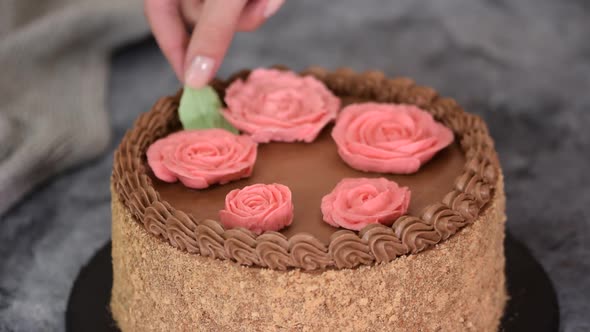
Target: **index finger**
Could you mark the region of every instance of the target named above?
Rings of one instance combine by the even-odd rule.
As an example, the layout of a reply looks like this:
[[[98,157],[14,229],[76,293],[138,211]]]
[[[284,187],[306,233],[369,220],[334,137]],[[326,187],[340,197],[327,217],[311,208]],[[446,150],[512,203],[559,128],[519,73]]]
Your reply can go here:
[[[189,43],[185,60],[185,68],[187,68],[185,75],[185,83],[194,88],[199,88],[207,84],[218,68],[233,38],[242,11],[248,0],[227,0],[223,1],[213,0],[206,1],[201,15]]]

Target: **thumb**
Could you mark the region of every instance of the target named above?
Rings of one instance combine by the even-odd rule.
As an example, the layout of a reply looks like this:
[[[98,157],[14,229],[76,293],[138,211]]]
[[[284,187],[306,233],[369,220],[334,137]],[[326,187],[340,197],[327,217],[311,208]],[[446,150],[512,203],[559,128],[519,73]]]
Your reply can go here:
[[[201,16],[193,33],[187,49],[187,53],[185,61],[185,84],[193,88],[200,88],[207,84],[217,70],[230,44],[234,34],[243,9],[248,0],[211,0],[205,2]]]

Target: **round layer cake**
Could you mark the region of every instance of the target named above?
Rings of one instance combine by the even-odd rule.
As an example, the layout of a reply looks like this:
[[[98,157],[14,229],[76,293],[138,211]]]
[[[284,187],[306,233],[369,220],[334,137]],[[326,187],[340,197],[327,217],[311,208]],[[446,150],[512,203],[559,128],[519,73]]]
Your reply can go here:
[[[115,155],[112,183],[112,248],[114,280],[110,310],[122,331],[191,331],[196,330],[251,331],[283,330],[290,331],[343,330],[497,331],[506,300],[503,249],[505,210],[502,173],[486,125],[478,116],[464,112],[453,99],[438,96],[431,88],[423,87],[406,78],[389,79],[377,72],[357,74],[347,69],[330,72],[313,67],[299,75],[315,77],[340,99],[342,106],[368,102],[416,105],[453,132],[455,140],[412,174],[392,174],[359,171],[344,162],[331,135],[333,125],[327,125],[311,143],[270,142],[258,145],[258,156],[251,175],[243,179],[201,189],[191,189],[178,182],[171,183],[160,180],[148,165],[146,150],[157,140],[182,129],[177,112],[181,94],[160,99],[149,112],[142,115],[123,139]],[[395,220],[391,226],[371,223],[358,231],[334,227],[323,220],[320,202],[343,178],[384,178],[411,189],[411,199],[406,213]],[[280,183],[290,188],[294,208],[293,219],[289,226],[278,231],[253,232],[244,228],[228,228],[218,221],[229,191],[258,183]],[[217,80],[211,84],[222,98],[231,82],[247,79],[250,71],[243,71],[225,81]]]

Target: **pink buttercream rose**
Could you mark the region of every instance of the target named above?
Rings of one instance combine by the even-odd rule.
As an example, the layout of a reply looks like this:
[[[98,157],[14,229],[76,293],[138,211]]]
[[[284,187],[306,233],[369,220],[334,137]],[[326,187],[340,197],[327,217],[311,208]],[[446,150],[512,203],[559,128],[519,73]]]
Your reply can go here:
[[[450,129],[435,121],[430,114],[413,105],[399,104],[362,103],[349,105],[343,109],[332,132],[332,136],[337,144],[339,155],[350,166],[358,170],[385,173],[407,174],[416,172],[420,166],[431,159],[437,152],[450,144],[453,140],[453,133]]]
[[[226,195],[225,204],[225,208],[219,212],[221,222],[226,228],[242,227],[250,230],[257,234],[267,231],[277,231],[291,224],[293,220],[293,208],[291,192],[288,187],[280,184],[257,184],[233,190]]]
[[[226,91],[225,101],[228,107],[223,112],[224,117],[234,126],[240,130],[250,134],[255,141],[259,142],[280,141],[288,142],[299,141],[312,142],[327,123],[335,119],[340,106],[340,100],[331,93],[322,82],[311,76],[302,77],[292,72],[269,69],[258,69],[251,72],[246,81],[237,80],[230,85]]]
[[[224,184],[230,181],[250,176],[257,156],[257,144],[245,135],[239,136],[222,129],[208,129],[204,130],[197,130],[179,131],[156,141],[147,150],[148,163],[157,178],[166,182],[175,182],[179,180],[187,187],[198,189],[202,189],[216,183]]]
[[[399,187],[397,183],[383,178],[345,178],[338,183],[331,193],[323,197],[321,204],[321,209],[324,221],[333,226],[357,231],[370,224],[378,223],[390,226],[398,218],[406,213],[409,205],[411,193],[407,187]]]

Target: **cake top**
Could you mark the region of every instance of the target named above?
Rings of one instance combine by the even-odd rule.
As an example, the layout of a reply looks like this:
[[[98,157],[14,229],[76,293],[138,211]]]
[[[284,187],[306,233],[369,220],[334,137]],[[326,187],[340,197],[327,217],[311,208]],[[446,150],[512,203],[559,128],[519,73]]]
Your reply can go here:
[[[226,103],[223,115],[227,121],[247,135],[236,135],[219,128],[182,132],[177,111],[180,96],[161,98],[151,111],[141,116],[124,138],[115,156],[113,183],[123,203],[147,231],[180,249],[196,254],[235,261],[241,264],[284,270],[293,267],[311,270],[330,268],[348,268],[390,261],[401,255],[417,253],[445,239],[476,219],[491,198],[499,171],[492,141],[481,118],[464,112],[452,99],[440,97],[430,88],[418,86],[408,79],[388,79],[376,72],[356,74],[349,70],[330,72],[315,67],[299,75],[273,70],[244,71],[226,81],[216,80],[212,85]],[[195,161],[192,151],[196,143],[201,150],[213,147],[218,151],[225,151],[221,160],[217,154]],[[264,102],[281,111],[279,115],[261,116],[266,106],[256,97],[259,91],[266,91]],[[398,142],[408,136],[414,141],[391,145],[392,137]],[[403,127],[385,127],[386,123],[405,123]],[[171,146],[182,147],[183,154],[173,153]],[[181,166],[199,164],[198,171]],[[314,112],[301,112],[301,107]]]

